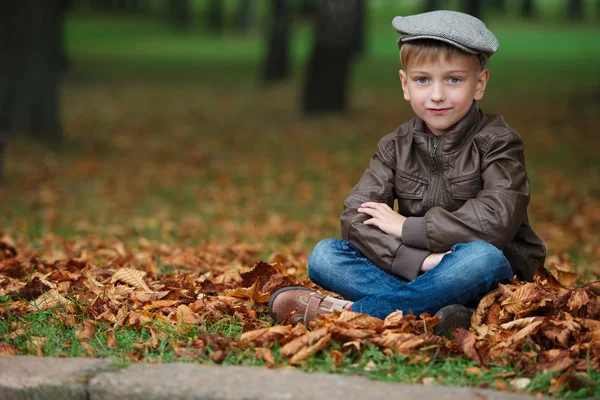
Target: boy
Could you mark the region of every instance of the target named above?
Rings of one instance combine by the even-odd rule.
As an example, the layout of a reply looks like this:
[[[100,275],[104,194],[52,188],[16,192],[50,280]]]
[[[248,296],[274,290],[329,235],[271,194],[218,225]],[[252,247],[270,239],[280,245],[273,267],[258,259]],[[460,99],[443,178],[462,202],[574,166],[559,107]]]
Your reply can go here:
[[[537,263],[544,264],[545,250],[542,242],[529,226],[527,211],[529,199],[529,183],[524,163],[523,144],[519,136],[500,116],[484,114],[475,103],[483,97],[490,73],[485,67],[487,60],[498,48],[497,40],[481,21],[469,15],[450,11],[437,11],[406,17],[395,17],[392,24],[401,36],[398,41],[403,69],[399,73],[405,100],[409,101],[416,116],[380,141],[378,150],[371,159],[370,166],[345,200],[341,220],[343,240],[326,239],[317,244],[309,260],[309,278],[318,285],[351,301],[339,300],[302,287],[283,288],[272,295],[269,304],[270,315],[278,322],[294,311],[292,322],[306,323],[324,313],[344,309],[365,313],[382,318],[397,310],[418,315],[423,312],[434,313],[443,319],[433,332],[446,335],[455,327],[469,327],[472,310],[482,296],[516,274],[519,279],[531,280]],[[398,213],[391,209],[398,200]]]

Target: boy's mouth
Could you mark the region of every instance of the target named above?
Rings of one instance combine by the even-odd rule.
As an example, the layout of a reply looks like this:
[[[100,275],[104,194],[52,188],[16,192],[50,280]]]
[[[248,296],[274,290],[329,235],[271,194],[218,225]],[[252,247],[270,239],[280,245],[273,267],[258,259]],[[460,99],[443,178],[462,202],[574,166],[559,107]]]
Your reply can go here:
[[[428,108],[428,111],[435,115],[442,115],[446,113],[451,109],[449,108]]]

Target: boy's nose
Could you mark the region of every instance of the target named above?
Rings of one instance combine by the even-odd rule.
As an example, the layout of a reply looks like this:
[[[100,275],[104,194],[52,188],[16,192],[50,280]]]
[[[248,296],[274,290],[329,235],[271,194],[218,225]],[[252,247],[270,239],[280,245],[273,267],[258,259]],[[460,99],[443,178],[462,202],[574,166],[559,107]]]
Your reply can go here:
[[[431,98],[431,100],[437,102],[444,101],[445,99],[445,94],[442,85],[438,84],[434,84],[432,87]]]

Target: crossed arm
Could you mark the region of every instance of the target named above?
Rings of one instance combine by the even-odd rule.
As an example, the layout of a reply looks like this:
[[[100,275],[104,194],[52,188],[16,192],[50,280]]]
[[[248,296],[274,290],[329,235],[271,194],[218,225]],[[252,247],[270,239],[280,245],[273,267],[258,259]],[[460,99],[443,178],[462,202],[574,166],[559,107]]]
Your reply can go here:
[[[356,210],[360,213],[368,214],[371,218],[364,221],[363,223],[367,225],[375,226],[388,235],[392,235],[402,240],[402,231],[404,223],[407,219],[407,218],[396,212],[385,203],[369,202],[365,202]],[[449,253],[450,251],[443,253],[432,253],[425,258],[420,270],[423,272],[427,271],[437,266],[445,254]]]

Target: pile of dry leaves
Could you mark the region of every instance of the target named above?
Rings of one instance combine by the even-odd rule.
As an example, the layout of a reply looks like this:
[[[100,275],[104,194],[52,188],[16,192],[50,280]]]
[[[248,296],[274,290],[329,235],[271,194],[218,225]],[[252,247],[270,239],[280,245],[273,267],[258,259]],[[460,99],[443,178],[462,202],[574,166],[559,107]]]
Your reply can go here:
[[[555,269],[557,279],[547,269],[539,268],[532,282],[514,282],[500,286],[483,298],[473,316],[471,330],[457,330],[451,342],[430,332],[439,319],[424,313],[419,316],[395,313],[382,320],[364,314],[345,312],[324,316],[312,323],[309,330],[302,325],[272,325],[263,317],[270,294],[281,287],[298,284],[314,287],[306,278],[298,278],[305,273],[306,258],[291,254],[274,254],[265,262],[258,262],[249,268],[256,256],[250,247],[239,244],[224,249],[210,244],[197,248],[179,248],[140,239],[139,248],[126,250],[120,241],[93,243],[66,242],[50,236],[40,250],[21,251],[7,235],[0,237],[0,295],[11,299],[0,307],[0,317],[50,310],[67,327],[77,329],[77,336],[83,343],[94,335],[96,321],[110,324],[113,328],[107,332],[107,346],[117,347],[114,332],[122,328],[150,330],[151,342],[140,344],[138,358],[143,358],[143,348],[156,348],[161,337],[169,341],[178,356],[196,358],[205,355],[219,363],[234,349],[256,348],[255,355],[271,367],[277,364],[271,350],[277,342],[281,347],[278,353],[290,364],[300,364],[316,352],[325,351],[336,365],[340,365],[346,357],[370,344],[380,346],[386,353],[404,355],[412,360],[427,362],[433,353],[443,356],[466,356],[475,361],[484,369],[491,365],[510,365],[527,374],[545,371],[580,373],[600,369],[600,281],[574,287],[578,275],[562,268]],[[244,327],[240,338],[227,337],[221,334],[203,334],[191,340],[174,340],[169,332],[184,333],[199,325],[215,322],[230,317],[238,318]],[[9,341],[24,334],[25,327],[14,325],[8,334],[0,338],[0,353],[16,353]],[[158,256],[165,264],[182,266],[179,274],[159,275],[154,261]],[[34,346],[43,356],[43,337]],[[156,322],[169,326],[172,330],[161,330]],[[340,350],[331,350],[332,343],[338,343]]]

